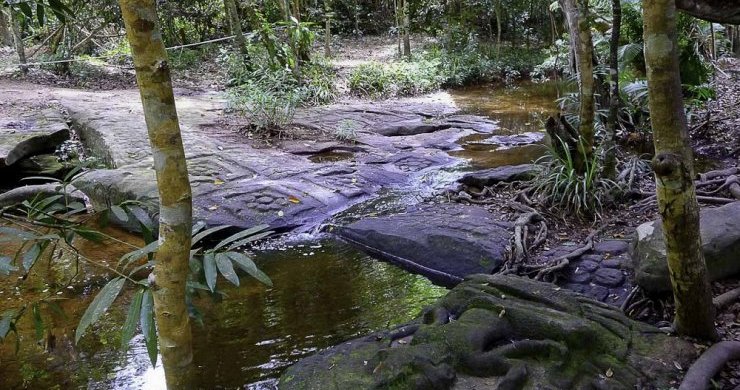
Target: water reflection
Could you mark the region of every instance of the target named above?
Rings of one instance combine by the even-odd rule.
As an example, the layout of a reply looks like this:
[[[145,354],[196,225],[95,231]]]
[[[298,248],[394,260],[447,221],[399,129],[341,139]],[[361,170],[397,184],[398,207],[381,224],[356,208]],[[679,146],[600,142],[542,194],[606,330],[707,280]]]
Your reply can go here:
[[[203,312],[203,326],[193,325],[195,374],[198,388],[272,388],[277,377],[286,367],[302,357],[340,342],[413,318],[420,310],[446,292],[422,277],[410,274],[392,265],[376,261],[342,243],[319,242],[259,253],[254,260],[274,281],[274,288],[267,288],[245,277],[240,288],[225,288],[226,296],[219,303],[208,297],[198,298],[198,306]],[[50,388],[57,384],[61,388],[109,389],[164,388],[164,376],[160,365],[153,369],[149,363],[142,337],[135,338],[128,353],[122,358],[115,348],[120,342],[119,330],[128,307],[131,293],[124,293],[101,322],[76,346],[72,343],[75,325],[96,291],[91,290],[89,295],[81,295],[77,290],[65,292],[60,303],[66,316],[55,319],[49,331],[55,338],[55,348],[50,350],[36,340],[32,320],[24,320],[20,327],[20,354],[14,355],[14,337],[0,345],[0,388]],[[17,304],[17,295],[0,295],[1,301]]]
[[[536,83],[525,82],[511,88],[480,86],[449,91],[454,101],[464,112],[487,116],[498,121],[499,129],[495,135],[508,134],[540,133],[544,131],[543,125],[547,117],[558,113],[557,99],[573,87],[554,82]],[[459,139],[458,143],[462,146],[462,150],[450,152],[451,155],[468,159],[473,168],[481,169],[528,163],[543,155],[546,149],[542,144],[518,145],[499,145],[489,141],[492,136],[476,134]]]

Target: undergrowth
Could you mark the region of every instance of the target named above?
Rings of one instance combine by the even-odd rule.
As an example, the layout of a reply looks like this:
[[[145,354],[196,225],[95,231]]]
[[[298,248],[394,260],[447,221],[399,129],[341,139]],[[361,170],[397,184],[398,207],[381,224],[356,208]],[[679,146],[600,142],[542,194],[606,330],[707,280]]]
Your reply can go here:
[[[562,155],[553,147],[549,146],[547,154],[536,161],[540,168],[536,176],[532,181],[534,194],[542,204],[550,207],[564,214],[574,215],[580,218],[587,218],[600,217],[604,208],[610,206],[622,191],[620,185],[602,175],[602,169],[598,153],[593,153],[593,157],[584,159],[585,167],[581,173],[577,169],[571,152],[565,143],[559,140],[564,151]],[[578,153],[583,153],[581,144]]]

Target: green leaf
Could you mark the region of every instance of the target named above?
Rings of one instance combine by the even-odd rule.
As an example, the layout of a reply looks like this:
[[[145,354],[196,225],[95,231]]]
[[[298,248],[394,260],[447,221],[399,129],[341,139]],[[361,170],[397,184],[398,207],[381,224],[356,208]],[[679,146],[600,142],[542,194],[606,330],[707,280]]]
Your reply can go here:
[[[107,310],[117,297],[125,283],[125,279],[119,277],[113,279],[104,286],[91,303],[86,310],[81,319],[76,330],[75,337],[75,343],[77,343],[89,326],[95,323]]]
[[[45,9],[44,5],[40,2],[36,4],[37,12],[37,18],[40,26],[42,27],[44,26],[45,18]]]
[[[268,231],[266,232],[260,233],[246,238],[242,240],[236,242],[232,244],[227,248],[230,250],[234,250],[232,249],[238,248],[247,244],[251,242],[259,240],[272,234],[274,232],[272,231]]]
[[[44,335],[44,324],[41,316],[40,309],[38,303],[37,303],[32,306],[32,311],[34,323],[35,332],[36,340],[41,340]]]
[[[191,246],[194,245],[201,240],[207,236],[214,233],[230,227],[232,227],[228,225],[222,225],[224,226],[219,226],[208,229],[199,233],[192,238],[192,241]]]
[[[217,273],[217,268],[215,262],[215,257],[213,252],[206,252],[203,257],[203,266],[206,282],[211,291],[214,291],[216,283]]]
[[[153,367],[156,367],[157,357],[157,338],[155,321],[154,317],[153,296],[151,290],[147,289],[144,293],[141,305],[140,318],[140,326],[145,339],[145,343],[147,348],[148,354]]]
[[[23,254],[22,258],[22,262],[23,268],[28,272],[41,255],[43,249],[41,244],[37,242],[32,245],[30,249]]]
[[[150,231],[153,230],[154,224],[149,215],[144,209],[139,206],[134,205],[127,207],[129,212],[143,225]]]
[[[4,312],[0,318],[0,340],[4,339],[7,335],[11,328],[12,322],[15,317],[15,311],[9,310]]]
[[[214,247],[214,250],[217,250],[231,243],[253,235],[268,228],[268,225],[259,225],[235,234],[223,240]]]
[[[232,259],[233,262],[240,268],[259,281],[269,286],[273,286],[272,282],[268,276],[256,267],[255,263],[247,256],[242,253],[238,252],[226,252],[225,254]]]
[[[152,253],[156,252],[159,246],[159,241],[153,241],[145,246],[123,255],[119,260],[119,264],[124,263],[124,268],[132,261],[139,259],[144,256]]]
[[[76,228],[72,230],[74,231],[74,232],[87,240],[94,242],[101,242],[103,238],[103,236],[98,232],[94,230],[82,228]]]
[[[61,23],[65,23],[66,20],[65,13],[70,15],[72,14],[66,6],[62,4],[60,0],[49,0],[49,4],[53,13],[54,13],[57,18]]]
[[[128,349],[130,341],[134,334],[137,325],[140,320],[141,307],[145,289],[139,289],[135,294],[129,307],[129,309],[121,334],[121,348],[124,354]]]
[[[13,265],[12,262],[13,261],[10,257],[4,256],[0,256],[0,275],[6,276],[11,275],[9,274],[18,270],[18,268]]]
[[[215,261],[218,269],[221,274],[230,282],[236,286],[239,286],[239,278],[234,269],[230,257],[222,253],[216,253],[215,257]]]
[[[21,2],[17,4],[20,9],[23,13],[24,15],[30,19],[33,18],[33,12],[29,4],[25,2]]]
[[[110,207],[111,211],[116,218],[122,222],[128,222],[129,218],[127,213],[126,212],[122,207],[115,205],[114,205]]]

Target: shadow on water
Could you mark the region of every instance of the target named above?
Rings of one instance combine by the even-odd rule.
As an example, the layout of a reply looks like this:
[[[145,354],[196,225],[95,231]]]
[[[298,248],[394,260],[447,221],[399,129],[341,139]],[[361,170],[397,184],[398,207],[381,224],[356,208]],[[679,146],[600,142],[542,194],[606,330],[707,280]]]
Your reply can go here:
[[[225,296],[219,303],[207,296],[197,299],[197,305],[203,313],[203,327],[193,324],[194,360],[198,388],[272,388],[277,377],[288,366],[300,358],[319,350],[367,333],[410,320],[424,307],[446,292],[420,276],[410,274],[395,266],[377,261],[341,242],[320,241],[277,250],[263,251],[255,255],[255,262],[273,279],[274,287],[268,288],[247,277],[242,278],[242,287],[232,287],[222,280]],[[123,323],[131,296],[130,290],[123,294],[97,327],[87,334],[77,347],[72,341],[76,324],[99,287],[64,289],[56,298],[65,315],[41,307],[48,328],[41,337],[37,337],[30,315],[19,324],[19,353],[15,354],[15,336],[11,335],[0,346],[0,388],[25,388],[156,389],[165,385],[161,365],[152,370],[141,336],[135,338],[128,353],[123,357],[116,351],[120,341],[119,330]],[[15,290],[17,278],[0,278],[0,312],[33,300],[55,289],[35,280]],[[128,249],[107,245],[105,251],[99,250],[93,254],[117,259]]]
[[[548,116],[555,115],[560,111],[555,100],[573,88],[565,84],[556,82],[535,83],[531,82],[524,82],[512,87],[479,86],[449,91],[453,100],[464,112],[487,116],[498,121],[499,130],[493,135],[481,135],[477,134],[461,138],[458,142],[463,149],[451,152],[451,155],[468,159],[472,168],[481,169],[528,163],[543,155],[546,149],[541,143],[521,145],[492,142],[492,138],[501,135],[531,135],[539,139],[544,138],[536,133],[544,133],[544,123]]]

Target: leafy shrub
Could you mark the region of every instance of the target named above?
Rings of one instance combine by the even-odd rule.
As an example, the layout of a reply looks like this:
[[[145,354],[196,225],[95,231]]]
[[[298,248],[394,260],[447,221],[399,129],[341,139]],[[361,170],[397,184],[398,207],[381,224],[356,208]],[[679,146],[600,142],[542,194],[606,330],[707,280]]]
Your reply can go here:
[[[345,119],[340,121],[338,126],[335,132],[335,137],[342,141],[355,141],[357,137],[357,131],[356,133],[357,123],[353,120]]]
[[[358,66],[349,74],[349,88],[351,92],[361,96],[369,96],[375,98],[386,96],[390,94],[392,81],[390,74],[384,65],[376,62],[372,62]]]
[[[171,68],[177,70],[181,70],[188,69],[193,67],[203,60],[203,54],[200,50],[186,49],[182,49],[169,52],[169,61]]]
[[[536,161],[541,168],[533,181],[535,195],[545,204],[581,218],[598,216],[606,204],[610,204],[621,189],[618,184],[611,180],[602,177],[598,154],[594,153],[591,159],[584,159],[586,163],[584,173],[579,173],[574,165],[574,161],[568,148],[561,140],[553,140],[553,142],[562,142],[565,153],[562,157],[554,147],[550,147],[547,155]]]

